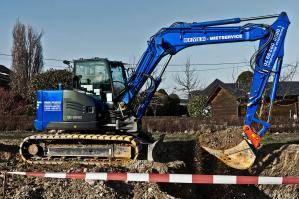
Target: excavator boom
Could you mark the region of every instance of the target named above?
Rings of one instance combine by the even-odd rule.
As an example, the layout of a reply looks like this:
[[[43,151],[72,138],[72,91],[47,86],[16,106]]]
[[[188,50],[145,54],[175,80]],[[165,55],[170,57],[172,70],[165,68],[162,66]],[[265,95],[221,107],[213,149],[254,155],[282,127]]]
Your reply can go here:
[[[162,76],[165,71],[167,65],[165,65],[158,77],[154,79],[151,74],[161,59],[167,55],[171,56],[186,48],[199,45],[229,43],[251,41],[255,41],[259,40],[259,48],[254,54],[251,59],[250,64],[254,72],[253,78],[251,86],[245,119],[244,132],[244,141],[236,147],[226,150],[216,150],[204,147],[207,151],[218,158],[229,166],[239,169],[244,169],[248,168],[254,163],[255,155],[252,149],[258,148],[261,138],[270,126],[270,122],[271,112],[277,89],[281,70],[284,53],[284,43],[287,30],[290,22],[286,13],[282,12],[281,14],[247,18],[237,18],[215,21],[189,23],[179,22],[173,24],[167,28],[163,28],[151,37],[147,49],[142,56],[136,68],[136,72],[131,77],[119,103],[121,109],[124,110],[128,107],[148,78],[150,77],[154,83],[151,88],[147,90],[147,95],[143,103],[139,107],[136,116],[139,121],[144,114],[150,102],[153,95],[160,84]],[[256,117],[256,113],[260,104],[261,100],[269,81],[270,75],[274,75],[270,95],[270,107],[268,120],[264,121]],[[247,21],[266,19],[277,18],[272,25],[257,23],[249,23],[242,26],[226,26],[229,24],[236,24]],[[253,128],[253,123],[262,126],[259,130]]]

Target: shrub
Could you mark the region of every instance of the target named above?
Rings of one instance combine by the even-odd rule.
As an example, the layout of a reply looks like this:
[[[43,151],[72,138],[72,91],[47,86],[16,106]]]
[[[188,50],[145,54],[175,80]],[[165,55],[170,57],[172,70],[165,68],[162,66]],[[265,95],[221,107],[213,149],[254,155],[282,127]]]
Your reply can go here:
[[[33,116],[21,115],[4,115],[6,116],[0,115],[0,130],[3,131],[8,131],[21,130],[26,131],[30,130],[34,130],[34,126],[33,124],[34,118]]]
[[[191,117],[198,117],[203,118],[212,116],[211,115],[211,110],[210,106],[207,105],[207,99],[209,99],[205,96],[193,96],[189,101],[187,106],[188,112]]]
[[[253,73],[250,71],[245,71],[241,73],[238,77],[236,81],[237,84],[243,84],[247,85],[251,83],[253,77]]]
[[[168,114],[168,115],[172,115],[174,116],[181,115],[182,111],[181,113],[180,100],[179,96],[173,93],[168,96],[169,101]]]
[[[25,113],[26,111],[26,104],[25,100],[20,97],[10,90],[5,89],[1,88],[3,89],[0,89],[0,115],[6,116],[9,115],[21,115]]]
[[[180,106],[180,100],[178,96],[179,95],[173,94],[168,95],[166,91],[163,89],[158,90],[160,91],[155,92],[155,93],[153,97],[147,110],[147,114],[145,115],[163,116],[178,115],[180,115],[181,111]]]
[[[27,105],[25,100],[10,90],[4,89],[0,89],[0,130],[32,130],[33,128],[33,123],[34,117],[30,117],[26,115],[26,114],[28,110],[28,105]]]
[[[63,88],[66,89],[72,89],[73,85],[73,73],[68,70],[57,70],[51,69],[43,73],[37,75],[33,77],[30,83],[30,97],[29,101],[33,104],[35,102],[36,92],[37,90],[56,89],[58,88],[59,83],[61,83]]]

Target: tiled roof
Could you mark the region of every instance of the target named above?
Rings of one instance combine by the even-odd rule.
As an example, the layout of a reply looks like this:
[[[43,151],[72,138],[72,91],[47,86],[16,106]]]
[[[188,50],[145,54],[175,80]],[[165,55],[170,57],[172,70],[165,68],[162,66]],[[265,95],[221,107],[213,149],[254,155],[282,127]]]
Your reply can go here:
[[[2,65],[0,65],[0,84],[3,85],[7,85],[9,82],[9,78],[10,70],[4,66]]]
[[[232,94],[238,98],[239,98],[245,95],[249,92],[249,85],[244,86],[236,83],[225,83],[219,80],[220,79],[215,79],[211,84],[204,89],[202,90],[196,90],[191,93],[194,95],[198,95],[211,96],[219,87],[227,90]],[[278,96],[287,96],[285,95],[292,96],[299,96],[299,81],[282,81],[284,82],[279,82],[277,93]]]
[[[10,69],[9,69],[2,65],[0,65],[0,73],[4,73],[9,74],[11,72]]]

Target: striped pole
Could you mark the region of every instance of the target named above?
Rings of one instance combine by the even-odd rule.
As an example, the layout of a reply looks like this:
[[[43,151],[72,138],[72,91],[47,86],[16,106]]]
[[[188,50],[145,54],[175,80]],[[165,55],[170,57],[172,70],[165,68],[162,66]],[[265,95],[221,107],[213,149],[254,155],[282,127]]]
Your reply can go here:
[[[145,182],[180,183],[205,184],[274,184],[278,185],[285,184],[299,184],[299,177],[277,177],[255,176],[241,176],[219,175],[211,175],[189,174],[169,174],[147,173],[115,173],[111,172],[105,173],[80,173],[40,172],[8,172],[8,174],[17,175],[21,175],[35,177],[53,178],[66,179],[73,179],[92,180],[115,181],[126,181]]]

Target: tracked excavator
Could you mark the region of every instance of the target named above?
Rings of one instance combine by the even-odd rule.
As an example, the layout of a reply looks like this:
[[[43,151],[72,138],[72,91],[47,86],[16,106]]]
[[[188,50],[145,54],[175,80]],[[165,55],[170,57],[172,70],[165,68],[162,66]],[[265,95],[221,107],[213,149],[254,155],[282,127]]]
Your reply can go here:
[[[161,81],[167,66],[172,56],[184,49],[189,47],[213,44],[259,41],[259,47],[250,60],[250,65],[254,72],[244,122],[243,141],[235,147],[225,150],[217,150],[202,146],[207,151],[218,158],[226,164],[237,169],[248,169],[254,162],[256,153],[262,137],[270,126],[271,112],[279,81],[284,53],[284,43],[288,27],[290,23],[286,12],[280,14],[246,18],[236,18],[212,21],[187,23],[183,22],[177,22],[166,28],[160,30],[149,39],[147,48],[140,59],[135,69],[130,75],[126,75],[123,63],[101,59],[83,59],[74,61],[74,90],[37,90],[37,117],[35,121],[35,127],[38,131],[53,130],[63,130],[63,133],[50,133],[38,134],[25,138],[20,147],[20,155],[26,162],[36,164],[60,164],[68,161],[94,165],[103,163],[122,162],[128,163],[137,159],[141,153],[142,148],[147,148],[148,159],[155,161],[152,152],[157,142],[149,143],[138,135],[141,121],[150,102]],[[268,119],[265,121],[258,117],[256,113],[261,104],[261,100],[267,85],[271,87],[269,96],[270,104]],[[161,59],[168,55],[167,61],[155,78],[152,74]],[[147,81],[151,82],[150,86],[145,90],[145,98],[140,101],[136,100],[140,91]],[[248,23],[255,20],[275,18],[274,22],[270,25],[262,23]]]

